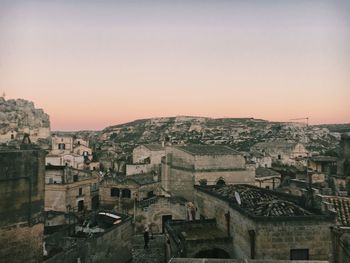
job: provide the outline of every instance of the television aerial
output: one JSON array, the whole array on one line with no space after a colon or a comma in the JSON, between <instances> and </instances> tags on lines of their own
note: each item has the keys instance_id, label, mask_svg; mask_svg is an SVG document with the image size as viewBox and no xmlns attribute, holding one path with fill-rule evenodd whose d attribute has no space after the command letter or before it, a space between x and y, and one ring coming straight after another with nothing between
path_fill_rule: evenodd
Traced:
<instances>
[{"instance_id":1,"label":"television aerial","mask_svg":"<svg viewBox=\"0 0 350 263\"><path fill-rule=\"evenodd\" d=\"M235 191L234 196L235 194L235 198L239 206L240 204L241 206L241 199L239 193Z\"/></svg>"}]
</instances>

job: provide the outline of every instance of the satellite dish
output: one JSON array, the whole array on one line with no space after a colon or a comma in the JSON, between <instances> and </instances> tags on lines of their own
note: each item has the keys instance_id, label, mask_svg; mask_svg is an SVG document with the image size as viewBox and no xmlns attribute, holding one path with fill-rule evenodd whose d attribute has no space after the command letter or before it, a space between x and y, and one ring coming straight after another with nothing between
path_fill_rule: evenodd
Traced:
<instances>
[{"instance_id":1,"label":"satellite dish","mask_svg":"<svg viewBox=\"0 0 350 263\"><path fill-rule=\"evenodd\" d=\"M239 193L235 191L235 195L234 193L235 197L236 201L237 201L238 205L241 205L241 199Z\"/></svg>"}]
</instances>

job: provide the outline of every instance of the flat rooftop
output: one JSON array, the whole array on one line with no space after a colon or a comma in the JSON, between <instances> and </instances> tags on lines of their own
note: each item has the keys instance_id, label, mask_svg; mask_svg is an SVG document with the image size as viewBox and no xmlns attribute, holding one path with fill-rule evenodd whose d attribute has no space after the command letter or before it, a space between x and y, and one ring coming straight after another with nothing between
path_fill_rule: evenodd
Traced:
<instances>
[{"instance_id":1,"label":"flat rooftop","mask_svg":"<svg viewBox=\"0 0 350 263\"><path fill-rule=\"evenodd\" d=\"M190 154L195 155L236 155L240 154L239 152L227 146L215 145L187 145L185 146L173 146L176 148L184 151Z\"/></svg>"}]
</instances>

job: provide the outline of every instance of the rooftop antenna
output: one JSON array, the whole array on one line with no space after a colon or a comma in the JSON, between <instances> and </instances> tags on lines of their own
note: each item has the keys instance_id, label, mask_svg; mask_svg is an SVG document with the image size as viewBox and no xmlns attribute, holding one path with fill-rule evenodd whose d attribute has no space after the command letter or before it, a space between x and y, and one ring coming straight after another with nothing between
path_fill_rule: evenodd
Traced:
<instances>
[{"instance_id":1,"label":"rooftop antenna","mask_svg":"<svg viewBox=\"0 0 350 263\"><path fill-rule=\"evenodd\" d=\"M235 198L239 206L240 204L241 206L241 199L239 193L235 191L234 196L235 194Z\"/></svg>"}]
</instances>

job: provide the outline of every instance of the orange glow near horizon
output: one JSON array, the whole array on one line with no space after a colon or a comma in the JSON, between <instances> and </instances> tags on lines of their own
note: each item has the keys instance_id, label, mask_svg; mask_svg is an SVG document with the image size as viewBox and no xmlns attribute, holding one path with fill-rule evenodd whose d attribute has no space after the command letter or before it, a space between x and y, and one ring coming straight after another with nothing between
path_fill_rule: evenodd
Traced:
<instances>
[{"instance_id":1,"label":"orange glow near horizon","mask_svg":"<svg viewBox=\"0 0 350 263\"><path fill-rule=\"evenodd\" d=\"M59 2L12 1L1 3L0 17L0 93L5 92L8 98L21 98L33 101L36 107L44 109L50 116L52 130L99 130L108 126L145 118L177 116L182 115L220 118L225 117L250 117L275 121L288 121L293 118L310 117L310 124L335 123L350 123L350 74L350 25L349 2L341 0L329 1L322 0L314 1L299 0L295 2L255 1L248 3L240 1L160 1L152 0L146 4L133 2L99 3L79 0L73 2L64 0Z\"/></svg>"}]
</instances>

